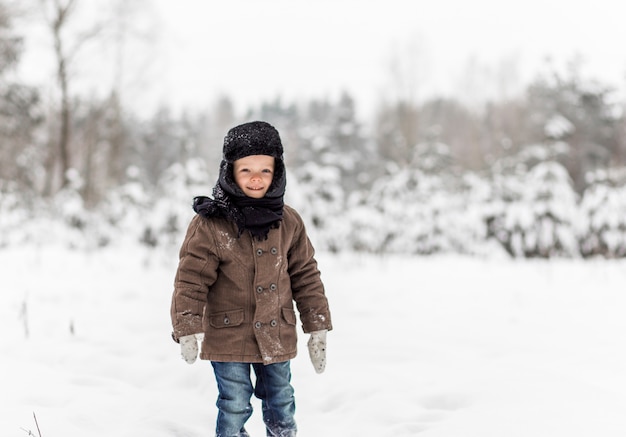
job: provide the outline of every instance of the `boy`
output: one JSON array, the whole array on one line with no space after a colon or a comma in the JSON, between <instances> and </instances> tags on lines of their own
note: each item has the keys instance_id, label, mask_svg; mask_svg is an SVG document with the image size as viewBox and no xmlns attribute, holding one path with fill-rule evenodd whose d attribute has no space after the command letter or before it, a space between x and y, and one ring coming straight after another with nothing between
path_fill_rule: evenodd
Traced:
<instances>
[{"instance_id":1,"label":"boy","mask_svg":"<svg viewBox=\"0 0 626 437\"><path fill-rule=\"evenodd\" d=\"M302 220L296 211L283 203L286 181L282 144L278 132L268 123L257 121L233 127L224 139L223 154L218 181L213 190L213 199L203 196L194 198L194 209L197 214L192 220L181 248L171 310L174 339L180 342L182 357L191 365L198 355L198 340L202 342L200 358L211 361L218 386L216 437L249 436L244 427L252 412L250 401L253 392L262 402L263 417L268 436L283 437L296 436L294 391L290 383L290 360L296 356L296 315L292 305L294 301L299 312L304 332L311 334L308 344L310 358L317 373L323 372L325 367L326 332L332 329L329 307L314 256L314 250L307 236ZM250 376L250 367L255 371L256 381L253 387Z\"/></svg>"}]
</instances>

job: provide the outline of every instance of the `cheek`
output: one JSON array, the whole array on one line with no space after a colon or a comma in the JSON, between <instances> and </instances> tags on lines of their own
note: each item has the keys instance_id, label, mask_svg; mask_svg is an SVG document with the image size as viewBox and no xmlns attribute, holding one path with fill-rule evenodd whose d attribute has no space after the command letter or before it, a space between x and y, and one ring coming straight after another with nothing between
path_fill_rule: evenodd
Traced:
<instances>
[{"instance_id":1,"label":"cheek","mask_svg":"<svg viewBox=\"0 0 626 437\"><path fill-rule=\"evenodd\" d=\"M236 184L239 186L240 186L245 183L245 178L240 175L236 175L234 179Z\"/></svg>"}]
</instances>

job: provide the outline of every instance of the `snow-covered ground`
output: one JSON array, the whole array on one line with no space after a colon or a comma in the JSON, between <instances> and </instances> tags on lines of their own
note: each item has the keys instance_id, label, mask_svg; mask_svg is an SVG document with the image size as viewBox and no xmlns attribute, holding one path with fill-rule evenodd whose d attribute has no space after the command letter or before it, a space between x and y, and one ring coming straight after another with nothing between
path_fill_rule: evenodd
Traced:
<instances>
[{"instance_id":1,"label":"snow-covered ground","mask_svg":"<svg viewBox=\"0 0 626 437\"><path fill-rule=\"evenodd\" d=\"M552 437L626 436L626 261L519 261L454 257L415 258L318 255L333 313L335 329L329 336L327 372L315 375L301 338L301 353L292 363L298 408L299 436ZM38 435L33 414L37 417L42 437L211 436L214 428L216 388L209 363L199 361L190 367L180 359L178 346L170 340L169 304L177 251L150 252L135 247L97 252L71 251L46 247L0 250L1 279L0 308L0 435L6 437ZM253 436L264 436L259 403L254 401L255 412L247 427Z\"/></svg>"}]
</instances>

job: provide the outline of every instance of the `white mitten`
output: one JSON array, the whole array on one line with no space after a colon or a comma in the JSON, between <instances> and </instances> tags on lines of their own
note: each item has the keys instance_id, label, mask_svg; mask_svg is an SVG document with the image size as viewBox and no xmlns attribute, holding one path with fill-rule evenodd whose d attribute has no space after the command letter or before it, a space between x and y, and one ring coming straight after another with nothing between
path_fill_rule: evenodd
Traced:
<instances>
[{"instance_id":1,"label":"white mitten","mask_svg":"<svg viewBox=\"0 0 626 437\"><path fill-rule=\"evenodd\" d=\"M181 346L181 353L182 357L188 364L192 364L196 361L198 354L198 341L202 341L203 334L193 334L189 335L180 337L179 341Z\"/></svg>"},{"instance_id":2,"label":"white mitten","mask_svg":"<svg viewBox=\"0 0 626 437\"><path fill-rule=\"evenodd\" d=\"M327 330L321 330L312 332L309 339L307 344L310 358L316 372L319 374L324 372L326 363L326 338Z\"/></svg>"}]
</instances>

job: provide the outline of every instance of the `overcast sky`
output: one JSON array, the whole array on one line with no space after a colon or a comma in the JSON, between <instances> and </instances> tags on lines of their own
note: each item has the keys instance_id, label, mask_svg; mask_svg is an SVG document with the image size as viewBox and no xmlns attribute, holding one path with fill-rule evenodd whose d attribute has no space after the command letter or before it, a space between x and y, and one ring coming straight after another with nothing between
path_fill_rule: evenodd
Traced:
<instances>
[{"instance_id":1,"label":"overcast sky","mask_svg":"<svg viewBox=\"0 0 626 437\"><path fill-rule=\"evenodd\" d=\"M559 68L576 55L582 55L585 73L622 88L626 70L626 27L621 2L614 0L527 0L523 1L489 0L247 0L151 0L143 3L151 7L135 15L134 20L156 25L151 48L131 46L125 72L131 71L127 64L137 62L145 72L134 86L138 98L130 102L145 109L161 104L198 109L207 108L220 94L232 97L238 110L243 111L247 105L281 95L285 101L314 97L336 97L344 88L352 94L363 112L367 112L378 101L402 92L420 100L433 94L448 93L470 100L485 94L497 96L510 93L537 74L546 57L551 57ZM42 72L29 67L32 77ZM95 67L105 81L102 67ZM32 57L26 57L29 66L34 64Z\"/></svg>"}]
</instances>

